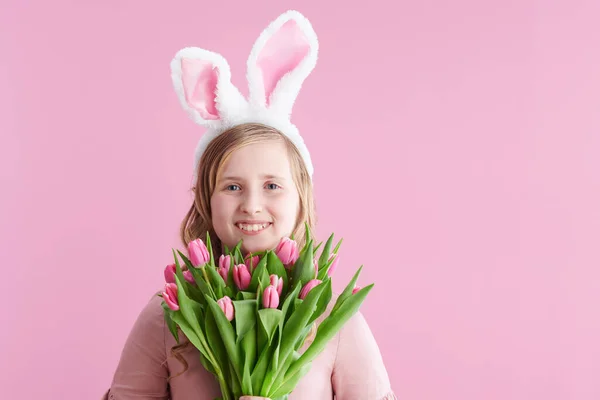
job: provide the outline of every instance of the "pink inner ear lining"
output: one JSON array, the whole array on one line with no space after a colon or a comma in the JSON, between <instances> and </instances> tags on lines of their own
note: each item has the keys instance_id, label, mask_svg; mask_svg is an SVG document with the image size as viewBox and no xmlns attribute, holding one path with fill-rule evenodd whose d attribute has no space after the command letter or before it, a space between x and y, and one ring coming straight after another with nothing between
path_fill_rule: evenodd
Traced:
<instances>
[{"instance_id":1,"label":"pink inner ear lining","mask_svg":"<svg viewBox=\"0 0 600 400\"><path fill-rule=\"evenodd\" d=\"M182 58L181 63L183 88L186 100L189 106L197 110L201 117L206 120L216 120L220 118L215 102L218 79L218 67L214 66L210 61L194 59Z\"/></svg>"},{"instance_id":2,"label":"pink inner ear lining","mask_svg":"<svg viewBox=\"0 0 600 400\"><path fill-rule=\"evenodd\" d=\"M280 79L287 73L295 69L307 55L310 49L310 44L308 39L294 20L289 20L268 40L258 56L257 60L257 64L262 73L265 88L266 104L270 105L270 96Z\"/></svg>"}]
</instances>

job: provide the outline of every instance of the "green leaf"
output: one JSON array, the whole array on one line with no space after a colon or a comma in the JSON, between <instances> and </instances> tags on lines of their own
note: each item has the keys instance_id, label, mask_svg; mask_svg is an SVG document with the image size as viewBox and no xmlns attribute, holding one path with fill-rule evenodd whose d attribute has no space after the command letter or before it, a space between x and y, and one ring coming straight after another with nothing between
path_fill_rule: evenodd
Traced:
<instances>
[{"instance_id":1,"label":"green leaf","mask_svg":"<svg viewBox=\"0 0 600 400\"><path fill-rule=\"evenodd\" d=\"M332 284L331 279L327 279L321 284L325 285L324 291L319 298L316 309L308 323L310 325L317 319L325 312L333 294L332 291Z\"/></svg>"},{"instance_id":2,"label":"green leaf","mask_svg":"<svg viewBox=\"0 0 600 400\"><path fill-rule=\"evenodd\" d=\"M281 309L282 311L282 318L280 322L280 331L283 332L284 323L288 320L292 313L293 309L293 304L298 298L299 293L302 287L297 286L285 299Z\"/></svg>"},{"instance_id":3,"label":"green leaf","mask_svg":"<svg viewBox=\"0 0 600 400\"><path fill-rule=\"evenodd\" d=\"M202 310L200 304L193 300L189 298L186 294L184 290L181 290L182 283L177 275L175 277L178 290L177 295L181 313L191 327L196 333L200 339L204 339L203 330L202 330L198 321L204 319L202 315Z\"/></svg>"},{"instance_id":4,"label":"green leaf","mask_svg":"<svg viewBox=\"0 0 600 400\"><path fill-rule=\"evenodd\" d=\"M356 272L353 277L340 295L337 299L335 304L330 314L332 314L342 305L344 301L352 295L352 292L361 273L363 266L361 266Z\"/></svg>"},{"instance_id":5,"label":"green leaf","mask_svg":"<svg viewBox=\"0 0 600 400\"><path fill-rule=\"evenodd\" d=\"M286 376L292 376L306 364L310 362L321 353L327 344L337 333L342 327L359 309L369 292L375 284L371 284L360 290L349 298L337 309L335 313L332 312L319 326L314 340L305 352L301 356L298 360L294 362L286 373Z\"/></svg>"},{"instance_id":6,"label":"green leaf","mask_svg":"<svg viewBox=\"0 0 600 400\"><path fill-rule=\"evenodd\" d=\"M267 262L267 268L269 275L274 274L282 278L283 282L283 287L282 291L281 298L285 298L288 292L288 288L289 284L287 271L278 256L274 252L270 251L266 254Z\"/></svg>"},{"instance_id":7,"label":"green leaf","mask_svg":"<svg viewBox=\"0 0 600 400\"><path fill-rule=\"evenodd\" d=\"M171 315L173 312L164 301L160 304L164 310L164 315L165 321L168 327L176 342L179 344L179 339L177 329L177 325L173 320Z\"/></svg>"},{"instance_id":8,"label":"green leaf","mask_svg":"<svg viewBox=\"0 0 600 400\"><path fill-rule=\"evenodd\" d=\"M230 379L228 365L229 361L225 347L217 326L215 318L211 309L208 309L206 313L205 322L206 337L209 345L212 350L219 367L227 381Z\"/></svg>"},{"instance_id":9,"label":"green leaf","mask_svg":"<svg viewBox=\"0 0 600 400\"><path fill-rule=\"evenodd\" d=\"M314 249L314 250L315 255L323 244L323 242L319 242L317 246Z\"/></svg>"},{"instance_id":10,"label":"green leaf","mask_svg":"<svg viewBox=\"0 0 600 400\"><path fill-rule=\"evenodd\" d=\"M176 253L174 249L172 249L176 267L175 275L178 277L181 282L186 282L185 278L184 278L180 263ZM184 289L185 290L186 290L185 286Z\"/></svg>"},{"instance_id":11,"label":"green leaf","mask_svg":"<svg viewBox=\"0 0 600 400\"><path fill-rule=\"evenodd\" d=\"M294 288L299 285L303 286L311 280L315 278L316 275L314 265L313 251L313 247L312 242L309 242L295 264L293 271L293 277L292 282Z\"/></svg>"},{"instance_id":12,"label":"green leaf","mask_svg":"<svg viewBox=\"0 0 600 400\"><path fill-rule=\"evenodd\" d=\"M290 317L283 329L281 344L279 352L279 363L285 363L294 349L294 345L297 343L299 336L303 333L310 318L314 312L319 298L325 287L323 284L319 284L309 292L304 300ZM283 377L284 369L281 369L274 380L267 382L267 393L273 385L277 386Z\"/></svg>"},{"instance_id":13,"label":"green leaf","mask_svg":"<svg viewBox=\"0 0 600 400\"><path fill-rule=\"evenodd\" d=\"M259 346L258 351L261 353L258 360L251 375L252 384L254 392L258 395L262 393L260 391L265 379L265 375L269 366L269 361L273 360L273 356L277 346L277 342L274 340L271 345L267 345L263 347ZM259 330L258 334L264 334L264 330ZM276 330L275 334L277 335L280 333ZM266 338L265 341L266 344Z\"/></svg>"},{"instance_id":14,"label":"green leaf","mask_svg":"<svg viewBox=\"0 0 600 400\"><path fill-rule=\"evenodd\" d=\"M187 269L191 272L193 277L196 284L195 286L186 281L184 284L186 288L186 293L192 298L205 306L204 294L208 291L215 299L216 297L215 292L210 284L207 277L203 271L203 267L198 268L194 267L190 260L181 251L177 250L178 254L182 259L187 267Z\"/></svg>"},{"instance_id":15,"label":"green leaf","mask_svg":"<svg viewBox=\"0 0 600 400\"><path fill-rule=\"evenodd\" d=\"M232 291L237 295L238 290L233 278L234 264L235 266L234 257L232 256L231 255L232 259L230 265L229 272L228 270L227 284L227 288L229 288L231 292ZM234 298L234 295L230 295L229 297Z\"/></svg>"},{"instance_id":16,"label":"green leaf","mask_svg":"<svg viewBox=\"0 0 600 400\"><path fill-rule=\"evenodd\" d=\"M297 351L293 351L291 355L279 368L278 375L276 380L268 392L274 392L276 388L281 386L285 380L285 374L288 369L292 363L299 359L300 355Z\"/></svg>"},{"instance_id":17,"label":"green leaf","mask_svg":"<svg viewBox=\"0 0 600 400\"><path fill-rule=\"evenodd\" d=\"M206 294L214 298L214 292L207 283L204 278L200 269L192 267L188 269L192 274L197 286L196 290L200 293L194 293L194 299L200 303L206 305L206 301L204 297ZM190 296L192 295L190 292ZM193 290L190 291L193 292Z\"/></svg>"},{"instance_id":18,"label":"green leaf","mask_svg":"<svg viewBox=\"0 0 600 400\"><path fill-rule=\"evenodd\" d=\"M209 350L205 344L200 339L194 330L186 320L184 316L179 312L175 312L172 316L173 320L177 323L183 333L188 339L207 359L213 366L212 359L210 355Z\"/></svg>"},{"instance_id":19,"label":"green leaf","mask_svg":"<svg viewBox=\"0 0 600 400\"><path fill-rule=\"evenodd\" d=\"M296 342L293 347L294 351L296 351L300 349L304 343L306 339L312 328L312 325L307 325L301 332L298 336ZM289 363L285 365L289 365Z\"/></svg>"},{"instance_id":20,"label":"green leaf","mask_svg":"<svg viewBox=\"0 0 600 400\"><path fill-rule=\"evenodd\" d=\"M258 313L262 328L267 337L268 345L270 345L272 341L274 333L279 326L282 318L282 310L276 309L260 309Z\"/></svg>"},{"instance_id":21,"label":"green leaf","mask_svg":"<svg viewBox=\"0 0 600 400\"><path fill-rule=\"evenodd\" d=\"M184 262L188 269L190 269L195 268L189 259L189 258L179 250L176 251Z\"/></svg>"},{"instance_id":22,"label":"green leaf","mask_svg":"<svg viewBox=\"0 0 600 400\"><path fill-rule=\"evenodd\" d=\"M241 241L237 244L239 245L235 247L235 256L236 260L235 264L242 264L244 263L244 259L243 255L241 251ZM230 267L233 268L233 265Z\"/></svg>"},{"instance_id":23,"label":"green leaf","mask_svg":"<svg viewBox=\"0 0 600 400\"><path fill-rule=\"evenodd\" d=\"M209 256L210 258L209 263L214 269L215 267L215 262L213 252L212 245L209 232L207 230L206 235L206 245L209 252Z\"/></svg>"},{"instance_id":24,"label":"green leaf","mask_svg":"<svg viewBox=\"0 0 600 400\"><path fill-rule=\"evenodd\" d=\"M265 275L268 282L269 279L268 274L266 267L267 263L267 257L263 257L256 266L256 267L252 273L251 281L249 286L247 290L251 292L255 292L259 284L259 279L264 281Z\"/></svg>"},{"instance_id":25,"label":"green leaf","mask_svg":"<svg viewBox=\"0 0 600 400\"><path fill-rule=\"evenodd\" d=\"M339 254L339 249L343 241L343 238L341 238L339 242L337 244L333 251L333 253Z\"/></svg>"},{"instance_id":26,"label":"green leaf","mask_svg":"<svg viewBox=\"0 0 600 400\"><path fill-rule=\"evenodd\" d=\"M231 287L225 287L224 290L224 296L227 296L233 299L235 298L235 294Z\"/></svg>"},{"instance_id":27,"label":"green leaf","mask_svg":"<svg viewBox=\"0 0 600 400\"><path fill-rule=\"evenodd\" d=\"M268 396L273 399L278 397L287 395L291 393L295 388L303 376L304 377L310 370L313 363L307 363L302 366L294 375L284 380L282 384L273 393Z\"/></svg>"},{"instance_id":28,"label":"green leaf","mask_svg":"<svg viewBox=\"0 0 600 400\"><path fill-rule=\"evenodd\" d=\"M236 346L235 333L232 324L227 319L219 306L215 300L207 296L208 307L209 307L213 314L214 318L230 360L234 367L237 378L241 380L241 372L239 369L241 356L240 355L238 347Z\"/></svg>"},{"instance_id":29,"label":"green leaf","mask_svg":"<svg viewBox=\"0 0 600 400\"><path fill-rule=\"evenodd\" d=\"M256 293L252 293L244 291L240 291L239 293L238 291L238 298L241 300L256 300L256 297L257 299Z\"/></svg>"},{"instance_id":30,"label":"green leaf","mask_svg":"<svg viewBox=\"0 0 600 400\"><path fill-rule=\"evenodd\" d=\"M210 265L206 265L202 268L204 268L211 282L211 285L218 300L223 297L223 290L226 285L222 278L214 267Z\"/></svg>"},{"instance_id":31,"label":"green leaf","mask_svg":"<svg viewBox=\"0 0 600 400\"><path fill-rule=\"evenodd\" d=\"M280 353L282 337L282 333L284 330L284 326L288 317L289 312L291 308L290 305L298 295L301 288L298 285L285 299L282 308L282 316L279 323L279 328L276 332L277 342L275 350L273 352L273 358L270 367L267 371L262 382L262 389L261 393L265 393L275 378L279 365Z\"/></svg>"},{"instance_id":32,"label":"green leaf","mask_svg":"<svg viewBox=\"0 0 600 400\"><path fill-rule=\"evenodd\" d=\"M231 361L230 363L229 361L229 366L230 376L231 376L235 377L230 381L231 383L231 390L233 391L234 395L234 399L237 399L243 394L241 388L241 379L236 377L236 369Z\"/></svg>"},{"instance_id":33,"label":"green leaf","mask_svg":"<svg viewBox=\"0 0 600 400\"><path fill-rule=\"evenodd\" d=\"M237 338L236 343L239 343L246 333L250 331L256 324L256 306L257 300L235 300L233 302L235 313L236 336Z\"/></svg>"},{"instance_id":34,"label":"green leaf","mask_svg":"<svg viewBox=\"0 0 600 400\"><path fill-rule=\"evenodd\" d=\"M256 324L246 333L241 342L242 353L244 358L242 378L242 389L245 394L249 395L253 395L253 390L251 376L251 372L256 362L256 355L257 351L256 346Z\"/></svg>"},{"instance_id":35,"label":"green leaf","mask_svg":"<svg viewBox=\"0 0 600 400\"><path fill-rule=\"evenodd\" d=\"M304 224L305 226L305 243L309 243L311 240L311 233L310 228L307 221L306 220Z\"/></svg>"},{"instance_id":36,"label":"green leaf","mask_svg":"<svg viewBox=\"0 0 600 400\"><path fill-rule=\"evenodd\" d=\"M327 263L330 257L330 251L334 236L333 232L328 239L321 254L318 262L319 264L319 268L323 268Z\"/></svg>"}]
</instances>

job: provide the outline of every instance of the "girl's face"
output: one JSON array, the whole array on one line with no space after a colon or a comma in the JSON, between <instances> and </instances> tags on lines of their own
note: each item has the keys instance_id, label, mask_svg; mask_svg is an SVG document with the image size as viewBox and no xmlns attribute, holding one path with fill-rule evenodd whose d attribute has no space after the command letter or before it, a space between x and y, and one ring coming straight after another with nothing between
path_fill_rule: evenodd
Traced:
<instances>
[{"instance_id":1,"label":"girl's face","mask_svg":"<svg viewBox=\"0 0 600 400\"><path fill-rule=\"evenodd\" d=\"M290 236L295 227L300 205L299 195L294 182L285 144L281 140L248 145L234 152L223 166L211 199L212 221L215 232L223 244L232 249L241 239L243 253L274 249L283 236Z\"/></svg>"}]
</instances>

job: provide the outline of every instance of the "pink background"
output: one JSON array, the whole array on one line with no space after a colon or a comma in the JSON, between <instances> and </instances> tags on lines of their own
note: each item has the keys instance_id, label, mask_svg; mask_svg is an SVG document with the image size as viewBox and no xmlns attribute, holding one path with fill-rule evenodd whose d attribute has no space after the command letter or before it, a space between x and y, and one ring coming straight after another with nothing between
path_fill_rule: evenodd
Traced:
<instances>
[{"instance_id":1,"label":"pink background","mask_svg":"<svg viewBox=\"0 0 600 400\"><path fill-rule=\"evenodd\" d=\"M377 283L363 310L380 345L396 394L402 399L600 399L600 175L600 31L597 24L600 7L598 1L432 1L394 2L379 0L366 3L305 1L294 6L311 20L321 42L320 60L296 102L293 120L299 126L313 154L321 239L333 231L346 239L334 287L339 291L361 263L366 266L360 283ZM191 202L188 189L194 146L201 132L180 109L170 83L169 62L177 50L190 45L220 51L232 66L234 82L245 92L245 62L255 38L270 21L288 8L281 1L223 2L180 1L174 7L163 1L4 1L0 7L0 164L2 192L0 206L4 305L0 343L0 385L5 399L96 399L107 389L127 335L139 311L162 282L162 269L171 259L171 247L180 247L177 228Z\"/></svg>"}]
</instances>

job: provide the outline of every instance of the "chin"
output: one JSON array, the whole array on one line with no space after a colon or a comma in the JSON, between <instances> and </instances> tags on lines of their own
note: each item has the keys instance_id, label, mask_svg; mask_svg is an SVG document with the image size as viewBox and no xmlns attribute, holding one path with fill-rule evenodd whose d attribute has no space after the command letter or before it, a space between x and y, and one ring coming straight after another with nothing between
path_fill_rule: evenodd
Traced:
<instances>
[{"instance_id":1,"label":"chin","mask_svg":"<svg viewBox=\"0 0 600 400\"><path fill-rule=\"evenodd\" d=\"M272 239L263 239L253 240L256 238L244 238L242 244L242 249L247 253L253 253L273 249L277 247L277 243L273 244L274 240Z\"/></svg>"}]
</instances>

